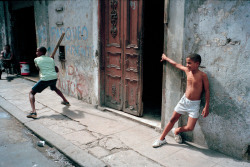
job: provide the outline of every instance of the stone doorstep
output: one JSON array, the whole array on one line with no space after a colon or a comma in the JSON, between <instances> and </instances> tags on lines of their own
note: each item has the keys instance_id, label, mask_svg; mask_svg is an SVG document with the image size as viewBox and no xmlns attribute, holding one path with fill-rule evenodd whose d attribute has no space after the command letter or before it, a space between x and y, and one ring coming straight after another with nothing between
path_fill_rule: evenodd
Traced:
<instances>
[{"instance_id":1,"label":"stone doorstep","mask_svg":"<svg viewBox=\"0 0 250 167\"><path fill-rule=\"evenodd\" d=\"M161 123L157 124L155 122L139 117L134 116L120 111L106 107L104 107L98 106L97 108L98 110L111 112L122 117L136 122L151 128L155 129L156 131L161 133L162 131L161 127Z\"/></svg>"}]
</instances>

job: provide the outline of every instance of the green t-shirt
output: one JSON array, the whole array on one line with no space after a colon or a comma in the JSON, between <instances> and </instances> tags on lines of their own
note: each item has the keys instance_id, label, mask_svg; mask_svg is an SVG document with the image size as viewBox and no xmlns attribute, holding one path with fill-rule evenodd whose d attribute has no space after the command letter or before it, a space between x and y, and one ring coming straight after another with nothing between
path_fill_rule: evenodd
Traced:
<instances>
[{"instance_id":1,"label":"green t-shirt","mask_svg":"<svg viewBox=\"0 0 250 167\"><path fill-rule=\"evenodd\" d=\"M57 79L57 74L55 70L55 64L54 60L50 57L48 57L44 55L41 56L34 59L34 61L36 66L39 67L40 79L40 80L47 81Z\"/></svg>"}]
</instances>

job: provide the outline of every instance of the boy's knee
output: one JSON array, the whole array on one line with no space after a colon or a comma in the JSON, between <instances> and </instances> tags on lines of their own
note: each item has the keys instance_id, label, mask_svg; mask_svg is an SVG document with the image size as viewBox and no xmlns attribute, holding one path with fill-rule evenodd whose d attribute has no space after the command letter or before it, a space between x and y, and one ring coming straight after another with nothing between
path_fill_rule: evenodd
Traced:
<instances>
[{"instance_id":1,"label":"boy's knee","mask_svg":"<svg viewBox=\"0 0 250 167\"><path fill-rule=\"evenodd\" d=\"M59 90L56 86L55 88L54 86L53 91L57 92Z\"/></svg>"},{"instance_id":2,"label":"boy's knee","mask_svg":"<svg viewBox=\"0 0 250 167\"><path fill-rule=\"evenodd\" d=\"M29 94L31 95L35 95L36 93L36 91L35 93L32 89Z\"/></svg>"}]
</instances>

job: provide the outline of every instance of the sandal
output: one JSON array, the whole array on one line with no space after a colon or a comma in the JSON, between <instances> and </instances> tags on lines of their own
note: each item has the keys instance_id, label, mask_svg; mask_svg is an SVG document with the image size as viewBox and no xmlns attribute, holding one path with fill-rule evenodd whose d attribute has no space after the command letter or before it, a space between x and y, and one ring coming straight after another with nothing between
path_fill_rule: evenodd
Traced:
<instances>
[{"instance_id":1,"label":"sandal","mask_svg":"<svg viewBox=\"0 0 250 167\"><path fill-rule=\"evenodd\" d=\"M37 117L37 113L29 113L31 114L27 115L27 118L31 118L36 119Z\"/></svg>"},{"instance_id":2,"label":"sandal","mask_svg":"<svg viewBox=\"0 0 250 167\"><path fill-rule=\"evenodd\" d=\"M70 103L68 102L62 101L61 104L68 106L70 106Z\"/></svg>"}]
</instances>

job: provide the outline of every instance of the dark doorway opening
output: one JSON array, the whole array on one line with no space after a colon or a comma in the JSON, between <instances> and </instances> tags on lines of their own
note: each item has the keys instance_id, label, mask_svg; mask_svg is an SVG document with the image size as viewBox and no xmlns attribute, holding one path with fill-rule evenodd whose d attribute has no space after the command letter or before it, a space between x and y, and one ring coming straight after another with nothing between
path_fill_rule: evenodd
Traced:
<instances>
[{"instance_id":1,"label":"dark doorway opening","mask_svg":"<svg viewBox=\"0 0 250 167\"><path fill-rule=\"evenodd\" d=\"M32 7L26 7L28 8L24 8L12 11L13 23L13 36L14 46L13 48L18 68L19 66L19 62L28 62L29 64L30 70L30 74L33 75L38 75L38 71L35 66L34 63L34 58L36 58L36 47L37 49L36 38L35 24L34 13L34 8Z\"/></svg>"},{"instance_id":2,"label":"dark doorway opening","mask_svg":"<svg viewBox=\"0 0 250 167\"><path fill-rule=\"evenodd\" d=\"M160 63L161 56L163 52L164 38L164 0L158 0L156 1L144 1L144 34L143 67L143 109L144 107L143 113L143 117L150 119L157 120L161 121L161 113L162 91L162 80L163 66L161 62Z\"/></svg>"}]
</instances>

